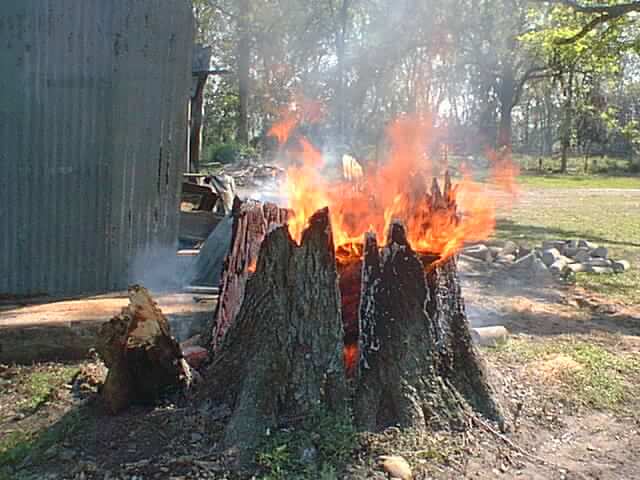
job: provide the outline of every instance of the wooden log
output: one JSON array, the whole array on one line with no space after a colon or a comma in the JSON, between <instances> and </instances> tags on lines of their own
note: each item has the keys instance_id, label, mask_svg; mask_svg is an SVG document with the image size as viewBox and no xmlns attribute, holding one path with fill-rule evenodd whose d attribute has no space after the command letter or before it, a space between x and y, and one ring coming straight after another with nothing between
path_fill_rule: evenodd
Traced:
<instances>
[{"instance_id":1,"label":"wooden log","mask_svg":"<svg viewBox=\"0 0 640 480\"><path fill-rule=\"evenodd\" d=\"M225 430L224 445L239 447L245 460L252 460L252 450L267 430L293 418L302 418L320 406L333 410L346 409L346 383L343 362L343 332L335 255L328 213L326 209L313 216L299 246L291 239L286 226L276 227L268 232L261 246L255 273L250 276L242 276L245 285L231 297L240 304L233 321L228 324L206 376L208 398L228 406L233 413ZM241 243L233 246L244 249L246 254L229 257L232 263L249 257L252 246ZM239 272L247 272L244 265Z\"/></svg>"},{"instance_id":2,"label":"wooden log","mask_svg":"<svg viewBox=\"0 0 640 480\"><path fill-rule=\"evenodd\" d=\"M171 388L182 388L191 382L191 370L182 357L180 346L171 335L168 321L151 297L145 288L135 285L129 288L130 304L118 315L102 325L98 334L97 351L109 369L108 375L101 391L101 396L108 410L112 413L118 413L132 404L147 404L156 401L162 392Z\"/></svg>"},{"instance_id":3,"label":"wooden log","mask_svg":"<svg viewBox=\"0 0 640 480\"><path fill-rule=\"evenodd\" d=\"M272 204L262 204L254 201L242 202L236 197L232 211L233 221L231 240L231 245L225 263L221 281L220 298L215 314L207 326L203 336L207 344L214 350L218 347L227 330L234 320L242 304L246 282L255 269L260 248L267 232L279 225L285 224L289 214L288 210L279 208Z\"/></svg>"}]
</instances>

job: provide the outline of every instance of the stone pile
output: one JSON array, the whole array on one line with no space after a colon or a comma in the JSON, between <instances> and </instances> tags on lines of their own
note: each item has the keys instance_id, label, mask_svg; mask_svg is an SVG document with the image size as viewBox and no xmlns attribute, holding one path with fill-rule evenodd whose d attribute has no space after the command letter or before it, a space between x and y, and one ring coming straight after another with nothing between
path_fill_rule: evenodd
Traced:
<instances>
[{"instance_id":1,"label":"stone pile","mask_svg":"<svg viewBox=\"0 0 640 480\"><path fill-rule=\"evenodd\" d=\"M462 255L483 261L489 264L510 269L521 270L542 274L549 273L559 276L565 276L582 272L600 274L607 274L622 273L630 269L631 265L627 260L610 260L608 249L585 240L554 240L543 242L541 247L530 249L519 245L512 241L495 241L469 246L462 251Z\"/></svg>"}]
</instances>

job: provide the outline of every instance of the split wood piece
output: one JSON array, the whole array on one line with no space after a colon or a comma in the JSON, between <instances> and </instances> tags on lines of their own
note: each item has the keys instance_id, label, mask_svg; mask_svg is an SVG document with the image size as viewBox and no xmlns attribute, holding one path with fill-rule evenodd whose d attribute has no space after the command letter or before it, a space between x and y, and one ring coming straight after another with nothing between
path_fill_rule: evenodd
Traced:
<instances>
[{"instance_id":1,"label":"split wood piece","mask_svg":"<svg viewBox=\"0 0 640 480\"><path fill-rule=\"evenodd\" d=\"M246 282L255 269L260 247L267 233L276 226L285 224L289 215L289 211L268 203L264 204L253 201L242 202L236 197L232 211L233 223L230 249L225 261L222 279L219 302L212 320L207 325L203 336L207 345L214 351L218 348L223 338L239 311L244 297Z\"/></svg>"},{"instance_id":2,"label":"split wood piece","mask_svg":"<svg viewBox=\"0 0 640 480\"><path fill-rule=\"evenodd\" d=\"M347 403L347 391L343 361L343 328L341 318L336 261L328 210L324 209L313 216L299 246L292 240L286 227L278 227L268 233L261 247L255 274L248 278L235 320L230 326L206 374L206 394L214 403L227 405L232 413L224 434L224 446L238 447L243 461L250 461L252 451L267 430L296 418L301 418L320 407L333 411L345 411Z\"/></svg>"},{"instance_id":3,"label":"split wood piece","mask_svg":"<svg viewBox=\"0 0 640 480\"><path fill-rule=\"evenodd\" d=\"M471 407L491 419L504 423L502 412L495 399L481 360L472 344L453 259L440 267L425 265L408 244L403 226L397 223L390 226L388 244L380 254L373 235L368 235L365 247L361 311L360 362L359 383L354 400L356 420L364 429L377 429L392 425L423 429L429 426L444 426L463 428L466 424L465 412L458 399L461 395ZM425 276L425 270L430 271L428 280Z\"/></svg>"},{"instance_id":4,"label":"split wood piece","mask_svg":"<svg viewBox=\"0 0 640 480\"><path fill-rule=\"evenodd\" d=\"M101 394L107 408L112 413L118 413L132 404L146 404L155 402L163 391L173 388L182 388L191 384L192 372L184 360L179 344L171 335L169 323L146 289L138 285L129 287L129 306L123 308L121 313L101 326L97 340L97 351L109 369Z\"/></svg>"}]
</instances>

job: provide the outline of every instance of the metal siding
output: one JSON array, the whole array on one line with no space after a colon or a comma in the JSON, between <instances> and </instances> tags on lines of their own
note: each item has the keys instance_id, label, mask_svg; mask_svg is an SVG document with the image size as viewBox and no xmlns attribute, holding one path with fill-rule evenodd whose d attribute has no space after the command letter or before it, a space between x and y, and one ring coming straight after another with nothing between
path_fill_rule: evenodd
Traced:
<instances>
[{"instance_id":1,"label":"metal siding","mask_svg":"<svg viewBox=\"0 0 640 480\"><path fill-rule=\"evenodd\" d=\"M3 6L0 16L0 140L0 295L70 295L119 289L126 286L135 256L176 245L181 170L185 164L188 93L190 88L193 21L189 0L24 0Z\"/></svg>"}]
</instances>

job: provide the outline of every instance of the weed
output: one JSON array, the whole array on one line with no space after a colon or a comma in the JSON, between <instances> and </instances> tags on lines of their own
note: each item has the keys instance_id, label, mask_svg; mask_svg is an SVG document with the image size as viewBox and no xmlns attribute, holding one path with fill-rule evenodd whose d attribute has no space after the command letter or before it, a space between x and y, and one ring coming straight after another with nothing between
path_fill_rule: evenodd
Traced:
<instances>
[{"instance_id":1,"label":"weed","mask_svg":"<svg viewBox=\"0 0 640 480\"><path fill-rule=\"evenodd\" d=\"M491 349L493 352L507 357L508 361L524 363L536 371L536 378L545 383L557 385L563 397L575 403L599 409L617 409L621 408L640 393L637 382L640 371L638 354L616 354L596 344L568 338L557 340L537 341L517 339L512 339Z\"/></svg>"},{"instance_id":2,"label":"weed","mask_svg":"<svg viewBox=\"0 0 640 480\"><path fill-rule=\"evenodd\" d=\"M336 470L341 468L348 460L356 444L356 434L350 418L346 415L342 416L330 413L323 410L319 410L312 413L296 429L281 430L266 438L257 455L258 464L264 469L266 476L262 477L266 480L305 479L312 479L333 480L337 478Z\"/></svg>"}]
</instances>

